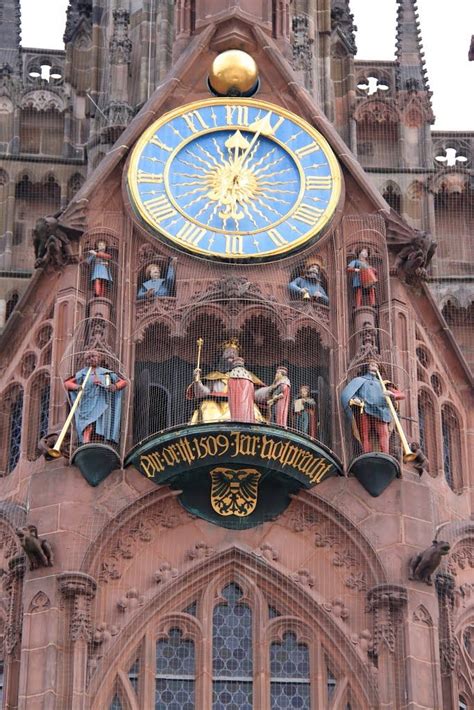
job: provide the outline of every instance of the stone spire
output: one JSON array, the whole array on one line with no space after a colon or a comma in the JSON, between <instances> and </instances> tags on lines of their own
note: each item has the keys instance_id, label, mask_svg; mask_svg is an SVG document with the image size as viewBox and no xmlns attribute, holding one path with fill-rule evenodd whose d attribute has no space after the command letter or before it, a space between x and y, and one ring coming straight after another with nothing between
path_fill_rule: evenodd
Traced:
<instances>
[{"instance_id":1,"label":"stone spire","mask_svg":"<svg viewBox=\"0 0 474 710\"><path fill-rule=\"evenodd\" d=\"M331 15L331 29L337 31L347 50L350 54L355 55L357 51L355 40L355 32L357 28L354 24L354 16L350 11L349 0L332 0Z\"/></svg>"},{"instance_id":2,"label":"stone spire","mask_svg":"<svg viewBox=\"0 0 474 710\"><path fill-rule=\"evenodd\" d=\"M422 45L417 4L417 0L397 0L398 7L397 16L396 47L396 78L398 91L415 91L420 92L425 91L429 93L429 87Z\"/></svg>"},{"instance_id":3,"label":"stone spire","mask_svg":"<svg viewBox=\"0 0 474 710\"><path fill-rule=\"evenodd\" d=\"M20 0L5 0L1 3L0 24L0 67L6 64L16 73L20 71L20 61L21 19Z\"/></svg>"}]
</instances>

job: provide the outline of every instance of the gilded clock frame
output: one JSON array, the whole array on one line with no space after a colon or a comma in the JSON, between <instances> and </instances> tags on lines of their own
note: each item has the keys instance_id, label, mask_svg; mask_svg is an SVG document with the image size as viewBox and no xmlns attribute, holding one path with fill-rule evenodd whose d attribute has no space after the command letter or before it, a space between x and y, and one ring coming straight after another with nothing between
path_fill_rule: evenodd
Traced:
<instances>
[{"instance_id":1,"label":"gilded clock frame","mask_svg":"<svg viewBox=\"0 0 474 710\"><path fill-rule=\"evenodd\" d=\"M183 253L193 254L201 258L226 263L245 263L269 261L290 256L313 244L323 233L335 214L342 192L342 174L340 166L331 146L322 134L304 119L290 111L273 103L256 99L240 97L238 98L217 98L203 99L179 106L162 115L147 128L133 147L127 171L126 183L132 207L140 218L141 224L159 240L177 249ZM143 206L137 182L138 164L144 149L155 133L165 124L183 115L206 107L217 106L247 106L272 112L293 122L308 134L321 148L329 167L332 180L332 188L330 198L322 216L317 221L314 227L289 244L258 254L238 255L215 253L185 242L152 221ZM240 124L230 124L203 129L187 137L170 153L163 171L163 175L167 199L173 207L187 222L201 226L203 223L196 220L182 210L167 188L169 170L177 153L182 150L183 146L200 136L224 130L248 130L248 126ZM291 210L274 223L256 231L251 234L263 232L284 222L297 210L305 192L304 182L305 172L298 157L286 144L272 136L271 140L285 150L297 168L300 176L301 184L298 196ZM220 234L226 234L229 230L206 227L210 231ZM248 231L240 232L232 229L232 236L247 235Z\"/></svg>"}]
</instances>

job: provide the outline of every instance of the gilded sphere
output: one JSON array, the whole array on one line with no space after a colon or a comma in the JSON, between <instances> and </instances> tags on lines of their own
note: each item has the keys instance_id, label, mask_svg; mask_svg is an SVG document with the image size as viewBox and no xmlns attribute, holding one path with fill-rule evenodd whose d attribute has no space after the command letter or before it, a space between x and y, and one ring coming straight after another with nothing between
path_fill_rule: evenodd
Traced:
<instances>
[{"instance_id":1,"label":"gilded sphere","mask_svg":"<svg viewBox=\"0 0 474 710\"><path fill-rule=\"evenodd\" d=\"M256 86L258 77L258 72L256 63L252 57L244 51L238 50L229 50L221 53L214 59L209 76L209 82L212 89L216 94L224 96L232 95L249 95Z\"/></svg>"}]
</instances>

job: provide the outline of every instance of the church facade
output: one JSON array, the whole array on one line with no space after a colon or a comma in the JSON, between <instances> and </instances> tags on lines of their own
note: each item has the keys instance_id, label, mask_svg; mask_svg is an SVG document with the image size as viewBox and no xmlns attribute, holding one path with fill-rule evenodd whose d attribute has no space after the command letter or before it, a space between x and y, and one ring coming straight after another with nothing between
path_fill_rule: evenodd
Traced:
<instances>
[{"instance_id":1,"label":"church facade","mask_svg":"<svg viewBox=\"0 0 474 710\"><path fill-rule=\"evenodd\" d=\"M433 117L414 0L398 0L396 61L358 62L349 2L175 0L171 2L69 2L63 52L20 47L19 2L4 1L1 15L0 296L1 313L0 512L2 563L3 708L92 710L326 708L337 710L376 708L473 708L472 369L472 134L430 130Z\"/></svg>"}]
</instances>

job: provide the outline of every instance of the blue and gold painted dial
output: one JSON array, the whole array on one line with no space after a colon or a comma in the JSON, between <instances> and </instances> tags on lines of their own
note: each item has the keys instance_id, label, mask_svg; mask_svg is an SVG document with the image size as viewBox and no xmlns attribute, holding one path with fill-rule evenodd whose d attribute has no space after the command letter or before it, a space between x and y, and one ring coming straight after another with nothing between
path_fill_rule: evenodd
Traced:
<instances>
[{"instance_id":1,"label":"blue and gold painted dial","mask_svg":"<svg viewBox=\"0 0 474 710\"><path fill-rule=\"evenodd\" d=\"M323 136L301 118L282 108L254 99L209 99L189 104L164 115L148 128L133 150L128 173L128 190L133 207L147 227L158 237L177 247L200 256L238 262L282 257L311 243L320 237L335 212L341 192L341 174L336 158Z\"/></svg>"}]
</instances>

